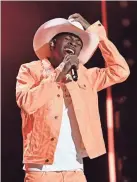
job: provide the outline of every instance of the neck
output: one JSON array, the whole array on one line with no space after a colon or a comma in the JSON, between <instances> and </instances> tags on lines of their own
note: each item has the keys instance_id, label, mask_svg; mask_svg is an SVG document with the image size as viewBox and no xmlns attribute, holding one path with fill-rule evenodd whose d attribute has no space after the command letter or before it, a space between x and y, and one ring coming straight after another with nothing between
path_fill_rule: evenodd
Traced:
<instances>
[{"instance_id":1,"label":"neck","mask_svg":"<svg viewBox=\"0 0 137 182\"><path fill-rule=\"evenodd\" d=\"M49 59L50 62L54 69L58 67L61 62L61 61L56 59L55 57L51 56Z\"/></svg>"}]
</instances>

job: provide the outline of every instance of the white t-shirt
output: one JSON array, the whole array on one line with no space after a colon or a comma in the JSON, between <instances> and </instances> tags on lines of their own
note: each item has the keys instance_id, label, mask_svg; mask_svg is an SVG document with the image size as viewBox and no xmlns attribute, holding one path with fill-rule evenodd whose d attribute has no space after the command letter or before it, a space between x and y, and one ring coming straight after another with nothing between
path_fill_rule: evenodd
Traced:
<instances>
[{"instance_id":1,"label":"white t-shirt","mask_svg":"<svg viewBox=\"0 0 137 182\"><path fill-rule=\"evenodd\" d=\"M24 165L24 170L33 171L68 171L79 170L83 170L83 161L82 157L78 154L76 147L76 144L74 143L73 134L74 131L75 133L75 137L79 137L78 129L76 133L74 128L72 128L72 124L74 126L76 125L78 127L77 123L70 124L72 121L75 122L74 119L70 121L69 115L68 112L71 109L70 113L73 110L71 101L70 104L66 106L65 102L63 105L63 113L61 125L60 132L56 149L54 159L54 161L52 165L46 165L32 164L28 164Z\"/></svg>"}]
</instances>

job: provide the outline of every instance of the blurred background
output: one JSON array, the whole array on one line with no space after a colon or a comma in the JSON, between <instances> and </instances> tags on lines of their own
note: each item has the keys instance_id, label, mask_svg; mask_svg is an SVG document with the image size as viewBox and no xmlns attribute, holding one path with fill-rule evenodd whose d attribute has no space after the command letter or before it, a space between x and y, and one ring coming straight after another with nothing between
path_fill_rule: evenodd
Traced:
<instances>
[{"instance_id":1,"label":"blurred background","mask_svg":"<svg viewBox=\"0 0 137 182\"><path fill-rule=\"evenodd\" d=\"M15 94L16 77L21 64L32 61L37 59L34 53L32 45L33 37L39 26L50 19L59 17L66 18L71 14L75 13L79 13L87 19L91 24L98 20L102 21L101 5L100 1L93 2L87 1L80 2L76 1L54 1L49 2L47 1L27 1L22 2L2 1L1 6L2 44L2 53L1 57L2 61L1 67L2 79L1 81L2 85L2 134L2 182L23 182L24 174L22 167L22 145L21 122L20 111L16 105ZM137 2L133 1L115 1L113 2L107 2L108 30L108 37L116 46L120 52L125 58L130 67L131 73L129 77L125 82L112 87L114 114L114 130L116 166L116 176L117 182L137 182L137 103ZM102 156L92 160L88 158L84 158L85 172L88 182L109 182L108 154ZM106 108L106 90L99 92L99 107L101 116L102 126L106 147L108 146L107 139ZM92 58L85 66L88 68L96 66L103 67L104 63L103 59L99 50L97 50Z\"/></svg>"}]
</instances>

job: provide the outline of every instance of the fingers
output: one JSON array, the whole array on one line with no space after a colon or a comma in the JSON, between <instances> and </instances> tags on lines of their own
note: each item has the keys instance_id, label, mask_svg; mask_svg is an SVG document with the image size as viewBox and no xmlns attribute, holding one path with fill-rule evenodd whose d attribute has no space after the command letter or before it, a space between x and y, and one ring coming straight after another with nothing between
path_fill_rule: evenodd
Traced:
<instances>
[{"instance_id":1,"label":"fingers","mask_svg":"<svg viewBox=\"0 0 137 182\"><path fill-rule=\"evenodd\" d=\"M76 63L71 64L71 68L73 65L76 67L77 70L79 66L79 64L75 62Z\"/></svg>"},{"instance_id":2,"label":"fingers","mask_svg":"<svg viewBox=\"0 0 137 182\"><path fill-rule=\"evenodd\" d=\"M63 63L64 61L65 65L63 71L66 75L71 69L74 64L76 67L77 70L79 66L79 60L77 56L75 55L71 55L67 54L65 57Z\"/></svg>"},{"instance_id":3,"label":"fingers","mask_svg":"<svg viewBox=\"0 0 137 182\"><path fill-rule=\"evenodd\" d=\"M78 57L76 55L66 54L64 58L64 60L68 60L68 58L74 59L78 59Z\"/></svg>"},{"instance_id":4,"label":"fingers","mask_svg":"<svg viewBox=\"0 0 137 182\"><path fill-rule=\"evenodd\" d=\"M78 22L83 26L84 30L85 30L91 25L89 23L84 17L77 13L70 15L68 19L73 19Z\"/></svg>"},{"instance_id":5,"label":"fingers","mask_svg":"<svg viewBox=\"0 0 137 182\"><path fill-rule=\"evenodd\" d=\"M74 62L78 63L77 62L79 63L79 60L77 56L75 55L69 55L68 60L69 58L69 61L73 63L73 62L76 63Z\"/></svg>"},{"instance_id":6,"label":"fingers","mask_svg":"<svg viewBox=\"0 0 137 182\"><path fill-rule=\"evenodd\" d=\"M79 62L79 60L77 56L75 55L70 55L68 54L65 58L64 62L68 63L69 61L71 65L72 64L73 66L73 63L76 64L74 63L78 64Z\"/></svg>"},{"instance_id":7,"label":"fingers","mask_svg":"<svg viewBox=\"0 0 137 182\"><path fill-rule=\"evenodd\" d=\"M77 57L78 56L72 55L71 55L68 60L68 61L70 65L71 68L73 64L74 65L75 65L78 70L79 60Z\"/></svg>"},{"instance_id":8,"label":"fingers","mask_svg":"<svg viewBox=\"0 0 137 182\"><path fill-rule=\"evenodd\" d=\"M63 60L63 62L67 63L70 57L70 55L68 54L66 54Z\"/></svg>"},{"instance_id":9,"label":"fingers","mask_svg":"<svg viewBox=\"0 0 137 182\"><path fill-rule=\"evenodd\" d=\"M80 17L81 15L79 13L75 13L75 14L70 15L68 19L75 19Z\"/></svg>"}]
</instances>

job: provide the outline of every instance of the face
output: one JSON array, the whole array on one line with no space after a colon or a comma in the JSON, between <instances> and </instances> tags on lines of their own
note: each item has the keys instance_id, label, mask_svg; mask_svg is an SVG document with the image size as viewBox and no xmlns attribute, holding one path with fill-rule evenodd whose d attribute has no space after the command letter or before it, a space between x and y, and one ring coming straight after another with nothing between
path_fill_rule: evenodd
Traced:
<instances>
[{"instance_id":1,"label":"face","mask_svg":"<svg viewBox=\"0 0 137 182\"><path fill-rule=\"evenodd\" d=\"M63 34L59 34L54 38L55 42L53 47L51 47L52 56L57 64L59 65L63 60L63 59L67 53L68 54L79 56L80 52L82 48L83 44L80 38L77 36L73 34L67 33L61 33Z\"/></svg>"}]
</instances>

